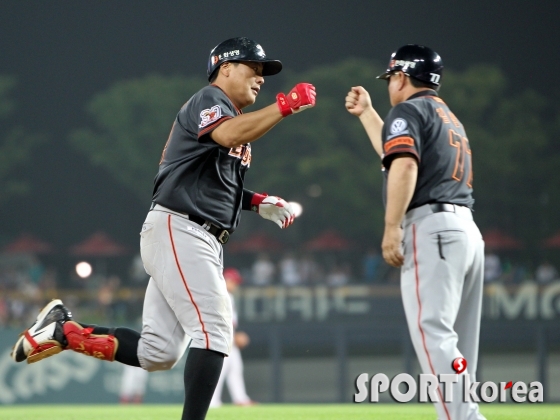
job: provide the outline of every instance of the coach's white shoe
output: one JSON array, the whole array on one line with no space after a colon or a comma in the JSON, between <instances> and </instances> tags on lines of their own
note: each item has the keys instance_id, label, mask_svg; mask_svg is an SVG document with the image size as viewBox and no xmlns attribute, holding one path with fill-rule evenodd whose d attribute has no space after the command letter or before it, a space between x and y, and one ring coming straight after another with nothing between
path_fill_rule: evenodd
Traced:
<instances>
[{"instance_id":1,"label":"coach's white shoe","mask_svg":"<svg viewBox=\"0 0 560 420\"><path fill-rule=\"evenodd\" d=\"M67 346L67 342L63 332L63 324L73 318L69 310L64 307L60 299L53 300L42 309L33 325L21 334L18 340L12 350L11 355L12 359L16 362L21 362L25 360L29 363L34 363L43 359L59 353Z\"/></svg>"}]
</instances>

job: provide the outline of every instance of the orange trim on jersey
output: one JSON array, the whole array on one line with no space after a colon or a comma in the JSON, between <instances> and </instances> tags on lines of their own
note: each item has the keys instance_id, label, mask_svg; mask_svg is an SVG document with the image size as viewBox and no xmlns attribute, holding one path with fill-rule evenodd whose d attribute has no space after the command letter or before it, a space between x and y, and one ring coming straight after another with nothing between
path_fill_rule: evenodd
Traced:
<instances>
[{"instance_id":1,"label":"orange trim on jersey","mask_svg":"<svg viewBox=\"0 0 560 420\"><path fill-rule=\"evenodd\" d=\"M403 145L410 146L414 146L414 141L411 137L406 136L402 137L398 137L391 140L384 144L384 152L387 153L394 147Z\"/></svg>"},{"instance_id":2,"label":"orange trim on jersey","mask_svg":"<svg viewBox=\"0 0 560 420\"><path fill-rule=\"evenodd\" d=\"M420 332L422 340L423 348L426 354L432 375L436 376L435 370L432 363L430 355L427 348L424 331L421 325L421 319L422 305L419 292L419 283L420 281L419 276L418 261L417 257L416 234L416 226L415 224L412 225L413 239L413 253L415 273L416 293L417 300L418 304L418 316L417 320L418 328ZM447 419L450 420L451 418L445 403L440 387L438 386L437 388L440 399L445 411Z\"/></svg>"},{"instance_id":3,"label":"orange trim on jersey","mask_svg":"<svg viewBox=\"0 0 560 420\"><path fill-rule=\"evenodd\" d=\"M202 319L200 311L198 307L195 302L191 292L188 286L184 275L179 262L174 242L173 237L171 226L171 216L169 213L168 218L168 227L169 235L174 256L177 267L184 285L191 301L197 313L203 332L205 336L206 346L206 350L210 349L209 346L209 337Z\"/></svg>"},{"instance_id":4,"label":"orange trim on jersey","mask_svg":"<svg viewBox=\"0 0 560 420\"><path fill-rule=\"evenodd\" d=\"M198 138L206 134L214 129L222 123L232 118L234 118L230 116L223 116L222 118L201 130L198 135Z\"/></svg>"}]
</instances>

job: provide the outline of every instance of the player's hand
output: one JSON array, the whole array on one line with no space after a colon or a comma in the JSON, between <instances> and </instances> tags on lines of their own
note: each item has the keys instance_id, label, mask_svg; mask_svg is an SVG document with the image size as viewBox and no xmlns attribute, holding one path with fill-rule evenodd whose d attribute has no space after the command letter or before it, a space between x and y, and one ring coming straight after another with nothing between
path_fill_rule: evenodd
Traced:
<instances>
[{"instance_id":1,"label":"player's hand","mask_svg":"<svg viewBox=\"0 0 560 420\"><path fill-rule=\"evenodd\" d=\"M369 93L361 86L357 86L351 88L346 97L345 102L345 106L349 113L358 117L360 117L364 112L372 107L371 99Z\"/></svg>"},{"instance_id":2,"label":"player's hand","mask_svg":"<svg viewBox=\"0 0 560 420\"><path fill-rule=\"evenodd\" d=\"M401 267L404 263L404 257L401 250L401 246L403 237L403 229L399 226L387 226L386 225L382 242L382 251L384 260L390 265L394 267Z\"/></svg>"},{"instance_id":3,"label":"player's hand","mask_svg":"<svg viewBox=\"0 0 560 420\"><path fill-rule=\"evenodd\" d=\"M251 203L252 210L255 211L264 218L272 221L277 224L281 228L286 228L294 222L295 214L290 204L281 198L274 196L269 196L255 193L253 197Z\"/></svg>"},{"instance_id":4,"label":"player's hand","mask_svg":"<svg viewBox=\"0 0 560 420\"><path fill-rule=\"evenodd\" d=\"M316 94L315 87L309 83L299 83L286 95L283 93L277 93L276 99L279 109L283 117L296 113L315 106L316 100Z\"/></svg>"},{"instance_id":5,"label":"player's hand","mask_svg":"<svg viewBox=\"0 0 560 420\"><path fill-rule=\"evenodd\" d=\"M250 339L248 335L244 332L240 331L234 333L234 343L239 349L243 349L244 348L250 343Z\"/></svg>"}]
</instances>

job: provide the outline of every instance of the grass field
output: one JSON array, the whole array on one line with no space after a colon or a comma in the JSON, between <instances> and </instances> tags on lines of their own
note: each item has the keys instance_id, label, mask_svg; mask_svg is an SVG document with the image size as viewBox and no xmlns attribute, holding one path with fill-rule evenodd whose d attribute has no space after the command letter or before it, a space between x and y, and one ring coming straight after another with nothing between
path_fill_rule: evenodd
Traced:
<instances>
[{"instance_id":1,"label":"grass field","mask_svg":"<svg viewBox=\"0 0 560 420\"><path fill-rule=\"evenodd\" d=\"M346 420L383 420L395 419L436 420L435 412L432 406L427 404L408 404L404 405L390 404L300 405L284 404L280 405L263 404L251 407L241 407L227 406L209 411L207 420ZM32 419L51 420L179 420L181 415L181 405L149 405L137 406L99 405L83 405L13 406L0 406L0 420L28 420ZM482 405L481 410L488 420L560 420L560 404L506 404Z\"/></svg>"}]
</instances>

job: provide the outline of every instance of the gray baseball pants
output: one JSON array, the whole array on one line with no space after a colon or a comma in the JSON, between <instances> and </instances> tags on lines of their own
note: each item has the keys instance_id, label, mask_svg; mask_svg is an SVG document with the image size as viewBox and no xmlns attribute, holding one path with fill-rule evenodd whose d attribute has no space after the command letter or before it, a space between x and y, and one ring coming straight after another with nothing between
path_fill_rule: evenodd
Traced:
<instances>
[{"instance_id":1,"label":"gray baseball pants","mask_svg":"<svg viewBox=\"0 0 560 420\"><path fill-rule=\"evenodd\" d=\"M445 211L434 213L428 204L407 212L404 222L404 250L405 262L401 270L401 292L411 338L423 373L436 375L443 374L455 374L451 364L456 357L466 358L468 369L460 375L458 383L453 384L453 402L445 403L443 385L438 388L439 401L435 405L439 420L475 420L485 419L474 402L463 403L463 375L470 375L471 383L475 381L477 366L483 287L484 242L468 208L454 205L454 212Z\"/></svg>"},{"instance_id":2,"label":"gray baseball pants","mask_svg":"<svg viewBox=\"0 0 560 420\"><path fill-rule=\"evenodd\" d=\"M145 295L143 310L143 325L138 348L138 358L141 366L148 371L166 370L172 368L184 353L191 338L190 347L213 350L228 355L232 345L233 333L231 304L223 276L223 251L220 243L199 225L189 220L187 216L168 209L157 204L148 214L141 230L141 257L147 273L151 276Z\"/></svg>"}]
</instances>

